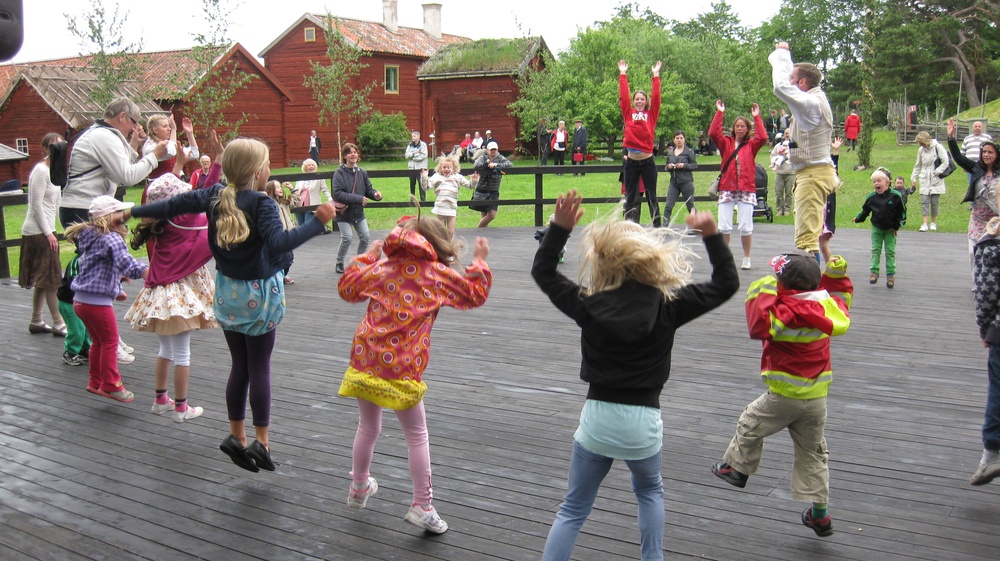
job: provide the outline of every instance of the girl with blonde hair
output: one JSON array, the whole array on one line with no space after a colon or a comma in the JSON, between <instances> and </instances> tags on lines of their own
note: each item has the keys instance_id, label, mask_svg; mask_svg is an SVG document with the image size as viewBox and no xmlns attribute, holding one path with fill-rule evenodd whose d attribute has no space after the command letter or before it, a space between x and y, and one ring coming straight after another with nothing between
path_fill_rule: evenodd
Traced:
<instances>
[{"instance_id":1,"label":"girl with blonde hair","mask_svg":"<svg viewBox=\"0 0 1000 561\"><path fill-rule=\"evenodd\" d=\"M461 168L458 153L454 152L447 155L438 156L434 175L429 177L426 168L421 173L421 180L423 189L432 188L435 193L434 207L431 212L439 217L446 226L451 234L454 235L457 212L457 203L460 187L474 188L479 178L478 172L473 174L471 180L459 174Z\"/></svg>"},{"instance_id":2,"label":"girl with blonde hair","mask_svg":"<svg viewBox=\"0 0 1000 561\"><path fill-rule=\"evenodd\" d=\"M316 219L296 228L285 231L276 203L261 190L270 177L268 147L260 141L239 137L226 147L222 160L223 173L230 183L182 193L164 201L126 211L124 217L168 218L184 214L206 212L208 217L208 244L216 263L214 313L223 330L232 358L232 365L226 391L227 408L231 434L219 446L237 466L253 472L276 469L270 457L268 434L270 419L270 359L275 341L275 331L285 312L283 271L291 262L291 251L314 236L322 233L324 225L337 213L331 202L316 209ZM245 430L246 405L248 392L256 440L248 446Z\"/></svg>"},{"instance_id":3,"label":"girl with blonde hair","mask_svg":"<svg viewBox=\"0 0 1000 561\"><path fill-rule=\"evenodd\" d=\"M431 470L428 435L423 399L427 386L421 379L430 355L430 333L439 311L444 305L465 311L485 304L491 287L492 275L485 259L490 251L487 240L481 237L476 239L472 262L463 273L456 270L459 246L443 222L420 217L418 208L418 217L404 217L384 240L375 241L367 252L354 258L339 281L338 290L342 299L352 303L368 302L367 311L355 334L350 361L338 393L342 396L357 398L359 421L353 446L351 479L347 502L350 507L363 508L378 489L378 482L369 473L375 445L381 431L383 407L393 410L404 432L408 453L413 492L411 505L403 519L431 533L442 534L449 529L432 504Z\"/></svg>"},{"instance_id":4,"label":"girl with blonde hair","mask_svg":"<svg viewBox=\"0 0 1000 561\"><path fill-rule=\"evenodd\" d=\"M286 185L297 195L298 201L294 206L305 207L322 204L324 194L327 201L334 200L325 179L309 179L296 181L293 185L287 182ZM294 212L298 225L302 225L313 217L314 211L298 210ZM302 173L315 173L318 169L317 162L311 159L307 159L302 162L301 169Z\"/></svg>"},{"instance_id":5,"label":"girl with blonde hair","mask_svg":"<svg viewBox=\"0 0 1000 561\"><path fill-rule=\"evenodd\" d=\"M148 136L142 147L141 154L145 156L152 152L160 141L168 140L166 155L159 159L157 167L149 175L147 180L151 181L173 171L178 152L177 137L177 126L173 114L156 114L148 118L146 131ZM187 117L183 117L181 125L190 146L181 148L185 154L185 161L198 159L200 155L193 129L193 122ZM146 202L146 193L144 192L142 202Z\"/></svg>"},{"instance_id":6,"label":"girl with blonde hair","mask_svg":"<svg viewBox=\"0 0 1000 561\"><path fill-rule=\"evenodd\" d=\"M121 278L138 279L147 277L148 267L130 255L124 241L126 230L121 217L133 203L124 203L104 194L94 199L89 208L90 222L73 224L65 230L65 239L76 243L79 253L79 273L71 284L74 295L73 310L86 327L92 341L88 359L90 379L86 388L88 392L122 402L134 401L134 394L123 387L118 367L119 334L112 302L125 300L127 296L122 289Z\"/></svg>"},{"instance_id":7,"label":"girl with blonde hair","mask_svg":"<svg viewBox=\"0 0 1000 561\"><path fill-rule=\"evenodd\" d=\"M684 219L690 229L700 232L713 267L711 281L691 284L691 251L670 231L645 228L615 213L586 227L578 248L583 257L578 284L557 271L559 253L583 214L581 194L573 189L557 198L555 216L550 229L542 239L532 267L531 275L557 308L582 326L582 362L580 376L590 386L574 439L567 494L547 538L542 561L568 561L578 535L591 510L602 481L616 459L625 461L632 474L632 485L638 504L638 522L643 561L662 560L664 515L661 457L663 433L659 396L669 376L671 349L677 328L722 304L736 292L740 284L733 258L710 212L694 211Z\"/></svg>"}]
</instances>

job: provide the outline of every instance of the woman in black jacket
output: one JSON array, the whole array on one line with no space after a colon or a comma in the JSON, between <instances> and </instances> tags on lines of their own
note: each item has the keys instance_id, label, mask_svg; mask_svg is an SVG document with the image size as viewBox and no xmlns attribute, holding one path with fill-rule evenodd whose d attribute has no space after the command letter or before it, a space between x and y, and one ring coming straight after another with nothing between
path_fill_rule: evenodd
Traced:
<instances>
[{"instance_id":1,"label":"woman in black jacket","mask_svg":"<svg viewBox=\"0 0 1000 561\"><path fill-rule=\"evenodd\" d=\"M668 222L672 222L672 214L674 206L679 197L684 201L689 213L696 209L693 201L694 193L694 180L691 171L697 169L696 155L690 146L686 145L684 131L678 130L674 132L673 147L667 150L668 159L666 170L671 176L665 201L664 214Z\"/></svg>"},{"instance_id":2,"label":"woman in black jacket","mask_svg":"<svg viewBox=\"0 0 1000 561\"><path fill-rule=\"evenodd\" d=\"M972 161L963 154L956 139L956 127L953 119L949 119L947 125L948 144L953 162L967 172L970 178L967 192L961 203L971 202L972 207L968 229L970 264L974 275L974 247L985 232L987 223L994 217L998 216L997 190L1000 186L1000 174L998 174L998 144L994 142L983 142L979 162Z\"/></svg>"}]
</instances>

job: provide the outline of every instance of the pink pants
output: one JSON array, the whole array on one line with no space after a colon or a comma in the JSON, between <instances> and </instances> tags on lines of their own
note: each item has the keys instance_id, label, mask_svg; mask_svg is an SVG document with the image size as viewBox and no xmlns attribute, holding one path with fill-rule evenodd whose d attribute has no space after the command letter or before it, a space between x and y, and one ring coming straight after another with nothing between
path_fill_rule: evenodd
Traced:
<instances>
[{"instance_id":1,"label":"pink pants","mask_svg":"<svg viewBox=\"0 0 1000 561\"><path fill-rule=\"evenodd\" d=\"M74 311L83 322L92 340L88 361L90 379L87 386L109 392L116 392L122 390L123 386L118 368L117 359L119 336L116 317L112 306L101 306L74 302Z\"/></svg>"},{"instance_id":2,"label":"pink pants","mask_svg":"<svg viewBox=\"0 0 1000 561\"><path fill-rule=\"evenodd\" d=\"M413 505L430 505L432 500L431 473L428 435L423 401L410 409L394 411L403 429L408 450L409 466L413 488ZM353 447L353 462L351 476L357 487L363 487L367 482L375 445L381 431L382 417L382 407L363 399L358 399L359 415L359 423Z\"/></svg>"}]
</instances>

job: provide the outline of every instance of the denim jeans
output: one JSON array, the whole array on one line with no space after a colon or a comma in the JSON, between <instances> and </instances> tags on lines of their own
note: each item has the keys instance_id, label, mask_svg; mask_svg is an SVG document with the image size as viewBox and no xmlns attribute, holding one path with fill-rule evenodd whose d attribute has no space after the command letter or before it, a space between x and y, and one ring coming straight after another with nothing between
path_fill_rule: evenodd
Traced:
<instances>
[{"instance_id":1,"label":"denim jeans","mask_svg":"<svg viewBox=\"0 0 1000 561\"><path fill-rule=\"evenodd\" d=\"M353 234L352 230L357 231L359 239L358 249L357 253L361 254L367 251L369 245L370 237L367 221L364 219L355 224L345 221L336 223L341 235L341 242L338 251L336 261L339 264L344 264L346 256L353 239Z\"/></svg>"},{"instance_id":2,"label":"denim jeans","mask_svg":"<svg viewBox=\"0 0 1000 561\"><path fill-rule=\"evenodd\" d=\"M982 436L984 449L995 450L1000 450L1000 345L990 345L988 357L988 390L984 424L982 430Z\"/></svg>"},{"instance_id":3,"label":"denim jeans","mask_svg":"<svg viewBox=\"0 0 1000 561\"><path fill-rule=\"evenodd\" d=\"M567 494L548 535L542 561L565 561L569 559L581 527L591 512L599 487L612 466L613 459L589 451L575 441L571 460ZM664 512L662 479L660 474L661 456L659 452L643 460L624 460L632 475L632 485L638 504L638 521L641 545L641 560L646 561L661 561L663 557Z\"/></svg>"}]
</instances>

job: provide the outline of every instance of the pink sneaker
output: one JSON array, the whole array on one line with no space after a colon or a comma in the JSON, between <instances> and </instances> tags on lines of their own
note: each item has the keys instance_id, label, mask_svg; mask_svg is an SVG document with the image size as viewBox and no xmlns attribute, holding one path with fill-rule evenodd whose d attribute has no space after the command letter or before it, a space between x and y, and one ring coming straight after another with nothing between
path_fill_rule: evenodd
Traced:
<instances>
[{"instance_id":1,"label":"pink sneaker","mask_svg":"<svg viewBox=\"0 0 1000 561\"><path fill-rule=\"evenodd\" d=\"M407 513L404 517L405 521L421 528L428 532L436 534L444 534L448 529L447 523L440 518L433 506L429 505L426 508L419 505L412 505Z\"/></svg>"},{"instance_id":2,"label":"pink sneaker","mask_svg":"<svg viewBox=\"0 0 1000 561\"><path fill-rule=\"evenodd\" d=\"M163 402L155 401L155 399L151 409L151 413L159 415L163 415L162 414L172 410L175 406L174 400L168 397L166 401Z\"/></svg>"}]
</instances>

